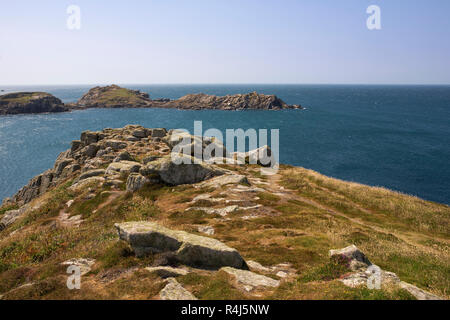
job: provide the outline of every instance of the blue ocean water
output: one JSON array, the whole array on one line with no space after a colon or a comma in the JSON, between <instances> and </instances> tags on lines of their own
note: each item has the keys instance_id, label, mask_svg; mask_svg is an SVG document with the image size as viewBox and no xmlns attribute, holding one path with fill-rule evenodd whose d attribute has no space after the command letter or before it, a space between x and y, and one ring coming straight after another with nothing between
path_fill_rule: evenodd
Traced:
<instances>
[{"instance_id":1,"label":"blue ocean water","mask_svg":"<svg viewBox=\"0 0 450 320\"><path fill-rule=\"evenodd\" d=\"M71 140L78 139L82 130L99 130L106 127L121 127L127 124L139 124L148 127L185 128L193 131L194 120L202 120L204 130L214 127L223 130L230 128L280 129L280 162L313 169L326 175L376 186L381 186L435 201L450 204L450 86L282 85L122 85L129 88L148 92L152 98L177 98L185 94L200 92L219 95L245 93L253 91L277 95L288 103L305 105L306 110L232 112L228 111L188 111L157 109L96 109L57 114L23 115L0 117L0 199L13 194L31 178L52 166L58 154L68 148ZM6 93L12 91L47 91L67 102L75 101L92 86L0 87Z\"/></svg>"}]
</instances>

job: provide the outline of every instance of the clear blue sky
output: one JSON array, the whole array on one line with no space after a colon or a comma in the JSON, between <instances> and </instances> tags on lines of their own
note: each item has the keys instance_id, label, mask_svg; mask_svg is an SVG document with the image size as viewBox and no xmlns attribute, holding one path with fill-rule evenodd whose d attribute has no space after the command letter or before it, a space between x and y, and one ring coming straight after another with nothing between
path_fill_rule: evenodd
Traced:
<instances>
[{"instance_id":1,"label":"clear blue sky","mask_svg":"<svg viewBox=\"0 0 450 320\"><path fill-rule=\"evenodd\" d=\"M450 84L450 0L265 0L158 0L148 1L54 0L26 1L2 1L0 8L0 84L22 84L173 83L339 83ZM382 30L370 31L366 28L367 7L372 4L380 5ZM71 31L66 27L67 7L73 3L81 8L81 30Z\"/></svg>"}]
</instances>

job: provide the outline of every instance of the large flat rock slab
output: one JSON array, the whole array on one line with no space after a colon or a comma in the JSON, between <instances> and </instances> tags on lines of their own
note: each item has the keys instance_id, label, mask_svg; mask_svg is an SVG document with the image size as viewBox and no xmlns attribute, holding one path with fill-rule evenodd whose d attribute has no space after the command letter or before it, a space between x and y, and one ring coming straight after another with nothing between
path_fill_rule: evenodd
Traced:
<instances>
[{"instance_id":1,"label":"large flat rock slab","mask_svg":"<svg viewBox=\"0 0 450 320\"><path fill-rule=\"evenodd\" d=\"M182 263L187 265L217 269L226 266L242 269L248 268L244 260L236 249L229 247L223 243L215 239L196 235L181 231L168 229L156 223L143 221L138 222L128 222L115 224L121 239L129 243L137 256L143 256L149 253L156 252L166 252L170 251L175 252L175 257Z\"/></svg>"}]
</instances>

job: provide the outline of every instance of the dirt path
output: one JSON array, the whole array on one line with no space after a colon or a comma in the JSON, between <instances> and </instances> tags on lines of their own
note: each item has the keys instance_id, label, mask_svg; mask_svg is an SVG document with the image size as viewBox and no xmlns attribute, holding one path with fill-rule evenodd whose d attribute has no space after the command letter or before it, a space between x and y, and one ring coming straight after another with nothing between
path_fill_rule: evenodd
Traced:
<instances>
[{"instance_id":1,"label":"dirt path","mask_svg":"<svg viewBox=\"0 0 450 320\"><path fill-rule=\"evenodd\" d=\"M281 176L278 174L268 176L268 181L270 184L265 188L270 192L279 194L280 197L283 197L287 200L299 200L324 211L332 215L343 217L351 222L373 230L380 233L391 234L403 241L407 244L414 247L419 247L425 251L431 251L438 256L442 253L438 250L436 250L431 247L423 245L414 240L409 236L397 231L387 229L371 224L369 224L357 218L351 217L342 212L313 200L300 195L299 193L294 190L283 188L280 184ZM344 197L346 201L350 202L354 206L361 211L368 214L375 214L369 210L366 209ZM430 239L423 235L422 234L421 239ZM336 196L343 197L342 195L336 194ZM416 233L415 237L417 237Z\"/></svg>"}]
</instances>

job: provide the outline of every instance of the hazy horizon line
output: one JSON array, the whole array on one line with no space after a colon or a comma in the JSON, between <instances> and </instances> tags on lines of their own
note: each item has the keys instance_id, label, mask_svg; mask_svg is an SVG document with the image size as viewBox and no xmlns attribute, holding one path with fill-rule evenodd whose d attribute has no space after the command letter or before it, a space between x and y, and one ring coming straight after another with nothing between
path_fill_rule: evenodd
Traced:
<instances>
[{"instance_id":1,"label":"hazy horizon line","mask_svg":"<svg viewBox=\"0 0 450 320\"><path fill-rule=\"evenodd\" d=\"M15 86L22 86L26 87L30 86L106 86L115 84L121 86L128 85L135 86L146 85L165 86L178 85L191 86L200 85L206 86L225 85L231 86L254 85L271 85L275 86L280 85L328 85L343 86L350 85L373 86L441 86L450 86L450 83L270 83L266 82L262 83L223 83L219 82L215 83L148 83L126 83L112 82L110 83L75 83L53 84L52 83L46 84L0 84L0 87Z\"/></svg>"}]
</instances>

